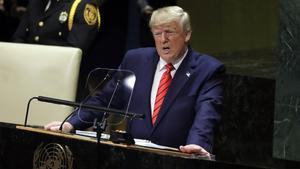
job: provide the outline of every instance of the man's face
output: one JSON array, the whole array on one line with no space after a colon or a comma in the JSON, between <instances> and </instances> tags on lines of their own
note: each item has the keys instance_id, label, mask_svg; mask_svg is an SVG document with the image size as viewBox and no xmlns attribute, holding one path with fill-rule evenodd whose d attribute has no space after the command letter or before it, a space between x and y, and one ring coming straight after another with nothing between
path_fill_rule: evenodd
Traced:
<instances>
[{"instance_id":1,"label":"man's face","mask_svg":"<svg viewBox=\"0 0 300 169\"><path fill-rule=\"evenodd\" d=\"M185 32L182 28L182 27L178 22L174 21L172 21L172 22L159 25L153 27L152 30L153 36L155 41L156 49L159 55L162 59L168 63L174 61L183 55L187 47L187 44L190 38L191 34L191 32Z\"/></svg>"}]
</instances>

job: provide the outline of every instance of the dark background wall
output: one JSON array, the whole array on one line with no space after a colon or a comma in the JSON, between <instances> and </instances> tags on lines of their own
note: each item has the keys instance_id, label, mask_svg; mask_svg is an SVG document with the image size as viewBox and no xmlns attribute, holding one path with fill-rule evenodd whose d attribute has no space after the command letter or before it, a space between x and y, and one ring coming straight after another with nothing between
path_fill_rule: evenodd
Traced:
<instances>
[{"instance_id":1,"label":"dark background wall","mask_svg":"<svg viewBox=\"0 0 300 169\"><path fill-rule=\"evenodd\" d=\"M104 67L117 68L117 67L121 61L124 54L126 50L126 44L128 21L128 0L108 0L101 6L101 26L100 31L94 44L91 52L89 61L90 69L98 67Z\"/></svg>"},{"instance_id":2,"label":"dark background wall","mask_svg":"<svg viewBox=\"0 0 300 169\"><path fill-rule=\"evenodd\" d=\"M278 4L278 0L238 0L240 1L232 0L212 0L208 1L202 0L195 1L191 0L177 0L178 4L187 10L191 15L193 30L192 44L194 48L205 52L214 53L221 53L241 51L246 51L260 49L272 49L277 46L279 13Z\"/></svg>"}]
</instances>

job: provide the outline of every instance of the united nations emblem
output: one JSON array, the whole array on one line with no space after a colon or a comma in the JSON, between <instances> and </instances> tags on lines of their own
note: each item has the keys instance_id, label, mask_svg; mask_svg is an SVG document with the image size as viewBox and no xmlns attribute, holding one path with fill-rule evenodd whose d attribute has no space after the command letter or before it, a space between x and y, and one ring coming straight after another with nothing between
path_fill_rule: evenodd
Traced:
<instances>
[{"instance_id":1,"label":"united nations emblem","mask_svg":"<svg viewBox=\"0 0 300 169\"><path fill-rule=\"evenodd\" d=\"M36 149L34 153L33 164L33 169L72 169L73 162L73 158L72 153L68 147L69 146L63 146L59 144L55 143L50 143L46 145L45 146L42 142Z\"/></svg>"},{"instance_id":2,"label":"united nations emblem","mask_svg":"<svg viewBox=\"0 0 300 169\"><path fill-rule=\"evenodd\" d=\"M87 24L90 25L95 25L97 22L97 10L95 6L90 4L86 4L84 11L84 18Z\"/></svg>"},{"instance_id":3,"label":"united nations emblem","mask_svg":"<svg viewBox=\"0 0 300 169\"><path fill-rule=\"evenodd\" d=\"M64 11L60 13L59 18L59 22L62 23L66 22L68 18L68 13L65 11Z\"/></svg>"}]
</instances>

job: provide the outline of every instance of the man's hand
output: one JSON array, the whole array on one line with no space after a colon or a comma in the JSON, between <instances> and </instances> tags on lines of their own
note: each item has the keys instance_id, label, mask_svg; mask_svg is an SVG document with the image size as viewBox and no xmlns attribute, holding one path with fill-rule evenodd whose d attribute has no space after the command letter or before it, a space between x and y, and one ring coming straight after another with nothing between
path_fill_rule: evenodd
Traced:
<instances>
[{"instance_id":1,"label":"man's hand","mask_svg":"<svg viewBox=\"0 0 300 169\"><path fill-rule=\"evenodd\" d=\"M52 122L44 126L45 131L46 130L55 131L59 131L60 126L62 122L57 121L53 121L55 122ZM74 129L73 125L68 122L65 122L62 127L62 132L70 132Z\"/></svg>"},{"instance_id":2,"label":"man's hand","mask_svg":"<svg viewBox=\"0 0 300 169\"><path fill-rule=\"evenodd\" d=\"M190 145L180 146L179 149L180 151L186 153L193 154L197 154L201 156L208 157L210 157L210 153L205 150L205 149L198 145L192 144L188 144Z\"/></svg>"}]
</instances>

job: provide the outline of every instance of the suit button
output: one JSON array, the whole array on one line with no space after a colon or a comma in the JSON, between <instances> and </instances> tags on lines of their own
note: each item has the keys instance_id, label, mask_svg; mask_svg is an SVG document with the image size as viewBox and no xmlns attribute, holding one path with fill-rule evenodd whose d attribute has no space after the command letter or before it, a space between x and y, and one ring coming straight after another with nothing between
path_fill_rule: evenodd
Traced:
<instances>
[{"instance_id":1,"label":"suit button","mask_svg":"<svg viewBox=\"0 0 300 169\"><path fill-rule=\"evenodd\" d=\"M62 36L62 32L58 32L58 35L61 36Z\"/></svg>"},{"instance_id":2,"label":"suit button","mask_svg":"<svg viewBox=\"0 0 300 169\"><path fill-rule=\"evenodd\" d=\"M44 22L42 21L41 21L38 23L39 27L43 27L44 26Z\"/></svg>"},{"instance_id":3,"label":"suit button","mask_svg":"<svg viewBox=\"0 0 300 169\"><path fill-rule=\"evenodd\" d=\"M26 28L25 31L28 32L29 30L29 28Z\"/></svg>"},{"instance_id":4,"label":"suit button","mask_svg":"<svg viewBox=\"0 0 300 169\"><path fill-rule=\"evenodd\" d=\"M39 36L35 36L34 39L37 43L39 40Z\"/></svg>"}]
</instances>

